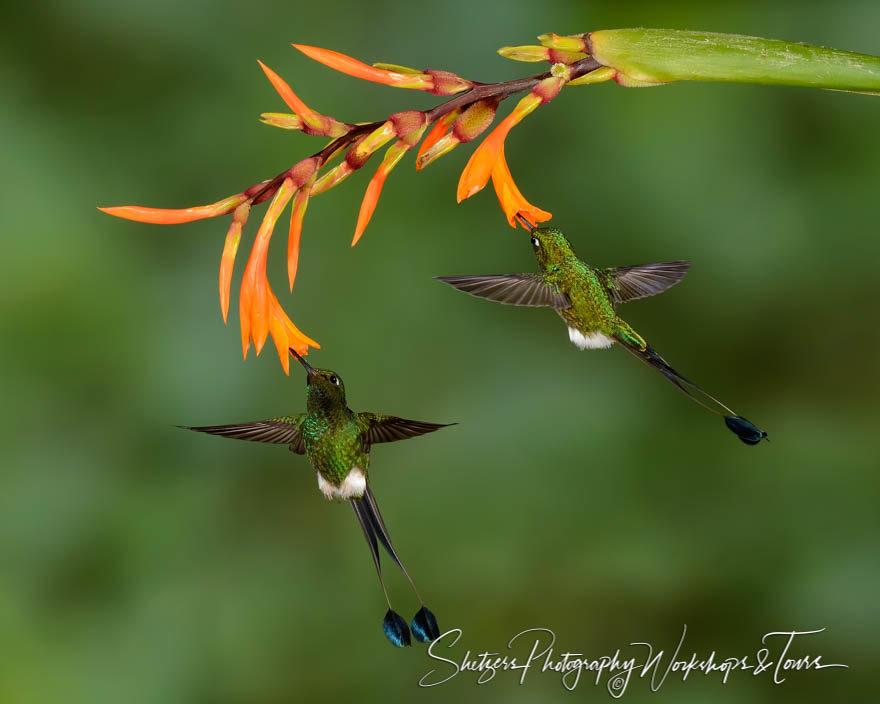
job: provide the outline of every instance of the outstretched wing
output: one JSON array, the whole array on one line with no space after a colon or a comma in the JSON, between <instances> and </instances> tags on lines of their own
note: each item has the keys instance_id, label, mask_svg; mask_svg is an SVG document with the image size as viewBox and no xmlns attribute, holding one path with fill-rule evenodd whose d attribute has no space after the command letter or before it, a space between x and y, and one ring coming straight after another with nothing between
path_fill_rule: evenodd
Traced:
<instances>
[{"instance_id":1,"label":"outstretched wing","mask_svg":"<svg viewBox=\"0 0 880 704\"><path fill-rule=\"evenodd\" d=\"M620 303L656 295L666 290L680 281L686 274L690 266L690 261L676 261L656 263L639 266L629 266L606 269L602 272L605 284L609 291L615 303Z\"/></svg>"},{"instance_id":2,"label":"outstretched wing","mask_svg":"<svg viewBox=\"0 0 880 704\"><path fill-rule=\"evenodd\" d=\"M440 424L411 420L393 416L370 413L358 413L358 420L365 448L375 443L390 442L412 438L455 424Z\"/></svg>"},{"instance_id":3,"label":"outstretched wing","mask_svg":"<svg viewBox=\"0 0 880 704\"><path fill-rule=\"evenodd\" d=\"M291 451L300 454L305 454L305 447L300 429L305 414L299 414L294 416L285 416L261 421L215 426L192 427L180 426L185 429L232 438L274 444L285 444L290 446Z\"/></svg>"},{"instance_id":4,"label":"outstretched wing","mask_svg":"<svg viewBox=\"0 0 880 704\"><path fill-rule=\"evenodd\" d=\"M554 286L545 282L542 277L536 274L512 274L508 275L462 276L435 277L435 278L471 295L510 305L537 307L552 307L558 309L570 308L571 304L569 297L564 293L557 292Z\"/></svg>"}]
</instances>

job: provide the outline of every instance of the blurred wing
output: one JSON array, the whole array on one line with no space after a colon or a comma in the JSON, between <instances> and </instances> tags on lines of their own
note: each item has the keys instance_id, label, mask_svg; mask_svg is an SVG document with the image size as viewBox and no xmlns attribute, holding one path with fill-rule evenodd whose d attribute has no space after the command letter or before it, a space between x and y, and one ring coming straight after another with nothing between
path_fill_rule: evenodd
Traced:
<instances>
[{"instance_id":1,"label":"blurred wing","mask_svg":"<svg viewBox=\"0 0 880 704\"><path fill-rule=\"evenodd\" d=\"M512 274L508 275L464 276L437 277L435 278L471 295L510 305L537 307L552 307L559 310L571 307L571 302L566 294L556 292L555 287L545 282L541 276L534 274Z\"/></svg>"},{"instance_id":2,"label":"blurred wing","mask_svg":"<svg viewBox=\"0 0 880 704\"><path fill-rule=\"evenodd\" d=\"M299 414L295 416L287 416L253 422L216 426L192 427L180 426L191 430L231 438L274 444L284 444L289 445L291 450L299 454L305 454L305 448L300 429L305 414Z\"/></svg>"},{"instance_id":3,"label":"blurred wing","mask_svg":"<svg viewBox=\"0 0 880 704\"><path fill-rule=\"evenodd\" d=\"M406 419L398 417L371 413L358 413L358 421L362 428L362 435L365 447L377 443L399 441L419 436L455 424L437 424Z\"/></svg>"},{"instance_id":4,"label":"blurred wing","mask_svg":"<svg viewBox=\"0 0 880 704\"><path fill-rule=\"evenodd\" d=\"M690 266L690 261L673 261L637 266L610 268L603 271L605 283L610 292L615 303L620 303L656 295L666 290L680 281L686 274Z\"/></svg>"}]
</instances>

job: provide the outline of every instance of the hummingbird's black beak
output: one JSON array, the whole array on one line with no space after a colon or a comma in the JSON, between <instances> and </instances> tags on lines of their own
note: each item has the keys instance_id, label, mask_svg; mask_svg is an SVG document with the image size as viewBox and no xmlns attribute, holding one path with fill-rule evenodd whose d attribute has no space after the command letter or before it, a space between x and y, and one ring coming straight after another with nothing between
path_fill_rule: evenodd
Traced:
<instances>
[{"instance_id":1,"label":"hummingbird's black beak","mask_svg":"<svg viewBox=\"0 0 880 704\"><path fill-rule=\"evenodd\" d=\"M305 369L309 377L313 376L317 376L317 372L305 359L292 348L289 348L289 351L292 356L300 362Z\"/></svg>"},{"instance_id":2,"label":"hummingbird's black beak","mask_svg":"<svg viewBox=\"0 0 880 704\"><path fill-rule=\"evenodd\" d=\"M516 217L520 222L530 233L534 230L536 226L528 221L526 218L519 213L516 213Z\"/></svg>"}]
</instances>

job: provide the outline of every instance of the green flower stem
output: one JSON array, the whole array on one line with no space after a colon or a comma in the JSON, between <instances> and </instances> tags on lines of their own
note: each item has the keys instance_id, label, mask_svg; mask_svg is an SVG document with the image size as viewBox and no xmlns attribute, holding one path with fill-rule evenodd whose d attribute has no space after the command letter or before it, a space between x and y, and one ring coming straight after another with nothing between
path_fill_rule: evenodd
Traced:
<instances>
[{"instance_id":1,"label":"green flower stem","mask_svg":"<svg viewBox=\"0 0 880 704\"><path fill-rule=\"evenodd\" d=\"M654 85L679 80L714 81L800 86L875 94L880 94L880 57L793 42L722 33L656 29L616 29L595 31L585 35L588 51L599 63L617 69L619 82L625 85Z\"/></svg>"}]
</instances>

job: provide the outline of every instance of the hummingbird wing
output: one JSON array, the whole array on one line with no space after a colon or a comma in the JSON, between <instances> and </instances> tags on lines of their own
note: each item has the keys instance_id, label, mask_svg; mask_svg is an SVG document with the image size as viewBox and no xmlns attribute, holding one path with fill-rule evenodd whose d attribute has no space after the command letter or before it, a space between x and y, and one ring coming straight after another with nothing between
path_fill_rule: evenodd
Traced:
<instances>
[{"instance_id":1,"label":"hummingbird wing","mask_svg":"<svg viewBox=\"0 0 880 704\"><path fill-rule=\"evenodd\" d=\"M377 443L398 441L416 437L454 424L440 424L411 420L393 416L364 412L358 414L358 423L365 448L368 449L370 445Z\"/></svg>"},{"instance_id":2,"label":"hummingbird wing","mask_svg":"<svg viewBox=\"0 0 880 704\"><path fill-rule=\"evenodd\" d=\"M601 273L605 284L609 291L615 303L620 303L656 295L663 292L683 279L691 265L689 261L680 260L637 266L628 266L604 269Z\"/></svg>"},{"instance_id":3,"label":"hummingbird wing","mask_svg":"<svg viewBox=\"0 0 880 704\"><path fill-rule=\"evenodd\" d=\"M285 444L290 446L291 451L300 454L305 454L305 447L300 428L306 414L299 414L294 416L284 416L260 421L216 426L193 427L181 426L185 429L232 438L274 444Z\"/></svg>"},{"instance_id":4,"label":"hummingbird wing","mask_svg":"<svg viewBox=\"0 0 880 704\"><path fill-rule=\"evenodd\" d=\"M549 284L539 274L510 274L508 275L461 276L435 277L435 278L471 295L510 305L537 307L552 307L558 309L571 308L571 301L565 293L559 292L553 285Z\"/></svg>"}]
</instances>

